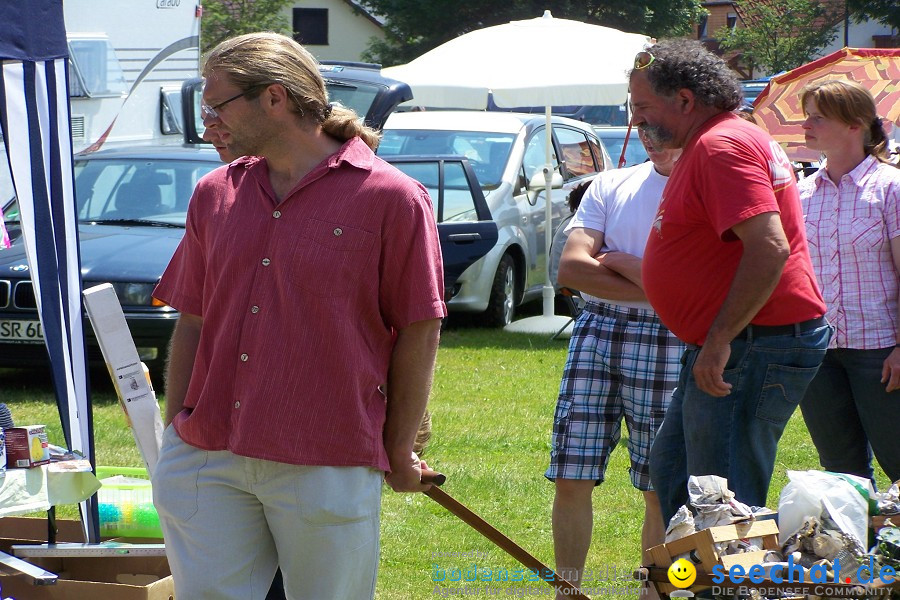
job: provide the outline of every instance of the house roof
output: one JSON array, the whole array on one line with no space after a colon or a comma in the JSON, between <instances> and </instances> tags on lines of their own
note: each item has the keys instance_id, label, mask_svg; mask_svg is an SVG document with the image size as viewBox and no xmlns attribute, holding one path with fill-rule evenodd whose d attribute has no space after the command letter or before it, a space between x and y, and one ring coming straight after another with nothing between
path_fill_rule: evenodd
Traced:
<instances>
[{"instance_id":1,"label":"house roof","mask_svg":"<svg viewBox=\"0 0 900 600\"><path fill-rule=\"evenodd\" d=\"M373 12L359 3L353 0L343 0L346 4L350 5L354 12L363 16L378 26L383 28L385 23L385 18Z\"/></svg>"}]
</instances>

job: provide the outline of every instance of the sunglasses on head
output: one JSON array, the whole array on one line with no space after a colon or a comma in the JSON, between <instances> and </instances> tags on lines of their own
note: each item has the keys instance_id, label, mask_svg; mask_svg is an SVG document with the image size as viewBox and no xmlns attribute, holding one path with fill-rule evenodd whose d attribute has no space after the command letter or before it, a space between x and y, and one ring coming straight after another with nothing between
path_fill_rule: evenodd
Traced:
<instances>
[{"instance_id":1,"label":"sunglasses on head","mask_svg":"<svg viewBox=\"0 0 900 600\"><path fill-rule=\"evenodd\" d=\"M634 69L637 70L643 69L648 67L654 62L655 58L650 52L646 51L641 51L635 56L634 63Z\"/></svg>"}]
</instances>

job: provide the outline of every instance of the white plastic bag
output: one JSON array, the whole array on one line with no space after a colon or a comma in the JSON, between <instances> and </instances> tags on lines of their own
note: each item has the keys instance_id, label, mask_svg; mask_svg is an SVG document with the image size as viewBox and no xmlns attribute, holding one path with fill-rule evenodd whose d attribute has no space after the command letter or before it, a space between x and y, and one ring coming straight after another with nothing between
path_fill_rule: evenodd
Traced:
<instances>
[{"instance_id":1,"label":"white plastic bag","mask_svg":"<svg viewBox=\"0 0 900 600\"><path fill-rule=\"evenodd\" d=\"M778 513L779 533L779 542L783 545L802 525L805 518L810 516L819 517L824 513L845 533L854 537L864 552L868 538L869 500L875 493L870 480L850 475L810 470L808 471L788 471L789 482L780 493Z\"/></svg>"}]
</instances>

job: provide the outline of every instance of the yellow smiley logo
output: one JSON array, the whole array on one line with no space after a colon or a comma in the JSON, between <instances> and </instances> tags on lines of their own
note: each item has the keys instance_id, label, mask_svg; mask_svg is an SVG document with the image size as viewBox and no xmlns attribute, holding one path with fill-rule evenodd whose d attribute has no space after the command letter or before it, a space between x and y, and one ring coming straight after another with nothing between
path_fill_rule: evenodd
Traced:
<instances>
[{"instance_id":1,"label":"yellow smiley logo","mask_svg":"<svg viewBox=\"0 0 900 600\"><path fill-rule=\"evenodd\" d=\"M685 559L679 559L672 564L668 570L668 578L671 584L678 588L686 588L692 585L696 578L696 569L692 562Z\"/></svg>"}]
</instances>

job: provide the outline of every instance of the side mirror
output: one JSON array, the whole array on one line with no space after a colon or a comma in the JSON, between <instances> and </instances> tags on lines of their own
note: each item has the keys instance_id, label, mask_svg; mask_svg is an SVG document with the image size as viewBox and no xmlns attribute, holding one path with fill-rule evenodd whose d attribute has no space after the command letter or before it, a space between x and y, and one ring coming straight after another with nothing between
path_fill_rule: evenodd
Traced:
<instances>
[{"instance_id":1,"label":"side mirror","mask_svg":"<svg viewBox=\"0 0 900 600\"><path fill-rule=\"evenodd\" d=\"M186 81L182 84L181 95L181 105L184 130L184 142L187 144L198 144L203 143L202 136L205 130L200 109L200 101L203 89L203 78L194 78Z\"/></svg>"},{"instance_id":2,"label":"side mirror","mask_svg":"<svg viewBox=\"0 0 900 600\"><path fill-rule=\"evenodd\" d=\"M530 192L538 192L546 188L546 182L543 170L535 173L528 183L527 190ZM556 170L554 170L551 179L551 189L561 189L563 186L563 182L562 175Z\"/></svg>"}]
</instances>

